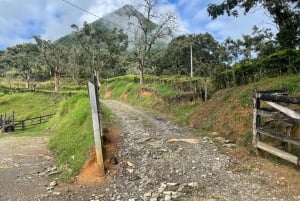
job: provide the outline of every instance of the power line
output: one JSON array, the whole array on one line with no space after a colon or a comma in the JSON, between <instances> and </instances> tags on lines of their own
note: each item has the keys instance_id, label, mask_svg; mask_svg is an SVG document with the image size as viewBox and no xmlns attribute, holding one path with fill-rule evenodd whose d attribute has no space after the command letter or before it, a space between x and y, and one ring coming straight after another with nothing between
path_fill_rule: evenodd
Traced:
<instances>
[{"instance_id":1,"label":"power line","mask_svg":"<svg viewBox=\"0 0 300 201\"><path fill-rule=\"evenodd\" d=\"M95 17L99 19L102 19L107 22L123 30L126 30L131 33L135 35L136 36L140 36L142 38L144 37L143 34L138 31L132 31L129 25L127 29L103 17L101 17L90 11L75 4L67 0L61 0L64 2L78 9ZM141 29L141 27L131 22L130 21L130 25L132 25L138 28L139 29ZM132 43L137 44L137 41L133 40L134 41L128 41L128 43ZM136 15L135 17L137 18ZM125 22L124 20L123 22Z\"/></svg>"},{"instance_id":2,"label":"power line","mask_svg":"<svg viewBox=\"0 0 300 201\"><path fill-rule=\"evenodd\" d=\"M71 2L66 0L61 0L64 2L82 11L94 16L95 17L99 19L102 19L107 22L117 27L119 27L119 28L124 30L124 28L113 22L109 20L99 16L94 13L90 12L90 11L79 6ZM131 29L127 29L127 31L132 32L130 33L136 34L135 32L130 30ZM139 26L133 23L131 23L132 25L138 27L139 29Z\"/></svg>"}]
</instances>

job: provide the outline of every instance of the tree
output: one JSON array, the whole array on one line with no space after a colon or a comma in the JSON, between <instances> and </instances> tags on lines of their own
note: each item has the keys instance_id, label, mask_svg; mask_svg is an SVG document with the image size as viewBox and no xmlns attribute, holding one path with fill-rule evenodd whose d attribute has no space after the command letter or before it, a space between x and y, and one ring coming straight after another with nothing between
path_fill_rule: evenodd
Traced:
<instances>
[{"instance_id":1,"label":"tree","mask_svg":"<svg viewBox=\"0 0 300 201\"><path fill-rule=\"evenodd\" d=\"M84 22L82 30L77 25L73 24L70 26L75 30L75 34L81 46L86 53L90 61L89 64L92 68L93 73L97 79L98 85L100 85L100 77L101 69L108 68L114 68L118 60L118 56L124 51L125 51L128 46L128 38L126 34L120 29L115 28L110 31L105 28L100 26L96 27L92 27L89 23Z\"/></svg>"},{"instance_id":2,"label":"tree","mask_svg":"<svg viewBox=\"0 0 300 201\"><path fill-rule=\"evenodd\" d=\"M253 29L252 35L243 35L242 39L233 40L233 39L229 37L225 39L222 45L225 48L228 55L228 64L232 64L238 61L239 60L248 60L252 59L254 55L263 56L267 56L275 52L277 47L276 46L273 36L273 34L270 29L260 29L256 26L254 26Z\"/></svg>"},{"instance_id":3,"label":"tree","mask_svg":"<svg viewBox=\"0 0 300 201\"><path fill-rule=\"evenodd\" d=\"M81 86L82 83L81 82L82 79L85 79L91 75L91 69L85 67L88 65L87 63L89 60L87 55L85 51L84 51L79 47L75 45L76 46L71 46L69 49L69 55L66 71L72 78L77 85L80 86Z\"/></svg>"},{"instance_id":4,"label":"tree","mask_svg":"<svg viewBox=\"0 0 300 201\"><path fill-rule=\"evenodd\" d=\"M188 75L190 70L189 64L190 62L190 41L187 35L182 35L175 38L170 42L162 55L160 56L158 65L156 65L160 67L157 70L159 74L174 75L174 74L181 75Z\"/></svg>"},{"instance_id":5,"label":"tree","mask_svg":"<svg viewBox=\"0 0 300 201\"><path fill-rule=\"evenodd\" d=\"M11 58L11 65L22 77L26 82L26 88L29 88L30 84L30 82L32 79L34 75L35 72L36 74L41 63L40 60L40 56L39 51L36 45L34 44L29 43L27 44L23 44L17 45L13 47L8 48L7 51L8 54Z\"/></svg>"},{"instance_id":6,"label":"tree","mask_svg":"<svg viewBox=\"0 0 300 201\"><path fill-rule=\"evenodd\" d=\"M154 9L157 5L157 0L143 0L143 4L139 6L139 10L143 10L145 12L142 14L132 7L128 7L129 11L127 13L129 17L135 17L137 21L137 24L133 24L135 35L135 41L133 50L133 54L138 67L139 72L140 76L140 84L143 85L144 81L144 71L145 67L151 65L151 51L153 46L160 40L164 39L172 33L172 29L174 29L175 21L175 17L172 13L160 14Z\"/></svg>"},{"instance_id":7,"label":"tree","mask_svg":"<svg viewBox=\"0 0 300 201\"><path fill-rule=\"evenodd\" d=\"M210 16L214 19L226 13L228 16L232 16L237 17L239 13L238 12L237 8L243 8L245 14L246 14L258 7L262 7L268 11L269 15L273 18L273 22L278 26L278 32L276 38L278 42L282 48L292 48L299 47L300 43L300 4L298 0L272 0L274 1L266 0L226 0L219 4L209 4L208 8L207 10Z\"/></svg>"},{"instance_id":8,"label":"tree","mask_svg":"<svg viewBox=\"0 0 300 201\"><path fill-rule=\"evenodd\" d=\"M66 65L68 56L67 55L67 49L64 47L60 45L53 42L44 40L39 36L33 36L41 53L42 57L44 61L50 69L50 73L52 74L53 72L55 83L54 90L57 92L59 88L60 84L61 74L63 73L64 69L64 65Z\"/></svg>"},{"instance_id":9,"label":"tree","mask_svg":"<svg viewBox=\"0 0 300 201\"><path fill-rule=\"evenodd\" d=\"M188 75L190 71L190 57L191 53L190 50L190 46L192 46L193 52L192 59L193 57L194 74L197 76L209 77L212 71L217 67L221 65L225 65L228 59L228 56L226 52L224 47L219 44L219 42L214 39L212 35L208 33L192 35L182 35L177 37L170 42L166 51L165 57L162 61L163 64L166 64L164 70L168 69L173 71L173 73L182 74Z\"/></svg>"}]
</instances>

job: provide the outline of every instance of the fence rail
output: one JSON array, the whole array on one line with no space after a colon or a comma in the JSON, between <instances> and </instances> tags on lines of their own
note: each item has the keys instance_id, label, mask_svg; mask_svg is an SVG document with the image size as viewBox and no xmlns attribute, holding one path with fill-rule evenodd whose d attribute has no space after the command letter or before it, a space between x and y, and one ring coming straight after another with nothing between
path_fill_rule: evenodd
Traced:
<instances>
[{"instance_id":1,"label":"fence rail","mask_svg":"<svg viewBox=\"0 0 300 201\"><path fill-rule=\"evenodd\" d=\"M281 90L259 91L255 90L253 94L253 144L255 148L268 152L281 158L289 161L299 166L300 164L299 156L291 154L292 146L300 146L300 136L292 136L291 130L300 126L300 114L293 109L289 108L289 104L293 104L300 105L300 97L288 97L288 90ZM283 150L275 147L262 141L264 135L280 141L287 144L287 150ZM267 125L271 121L276 122L278 127L284 128L286 129L271 128ZM262 103L263 104L268 107L262 107Z\"/></svg>"},{"instance_id":2,"label":"fence rail","mask_svg":"<svg viewBox=\"0 0 300 201\"><path fill-rule=\"evenodd\" d=\"M0 126L1 132L11 132L15 130L21 129L25 129L25 128L42 124L48 122L54 115L55 114L42 115L32 118L28 118L21 120L15 120L15 112L13 112L11 116L9 116L5 113L2 115L0 115Z\"/></svg>"},{"instance_id":3,"label":"fence rail","mask_svg":"<svg viewBox=\"0 0 300 201\"><path fill-rule=\"evenodd\" d=\"M39 116L38 117L23 119L25 120L14 121L14 125L15 129L26 129L24 128L37 125L41 125L40 124L48 122L54 115L55 114L47 114L49 115Z\"/></svg>"}]
</instances>

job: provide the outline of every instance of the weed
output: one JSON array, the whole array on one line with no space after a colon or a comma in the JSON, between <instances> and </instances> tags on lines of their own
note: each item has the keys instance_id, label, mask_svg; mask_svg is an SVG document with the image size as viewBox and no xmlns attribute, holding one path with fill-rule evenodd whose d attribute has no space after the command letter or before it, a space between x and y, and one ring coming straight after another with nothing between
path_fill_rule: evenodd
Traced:
<instances>
[{"instance_id":1,"label":"weed","mask_svg":"<svg viewBox=\"0 0 300 201\"><path fill-rule=\"evenodd\" d=\"M175 107L171 107L171 110L172 116L176 119L177 123L182 124L180 125L185 125L188 118L195 110L198 106L197 102L192 104L184 105Z\"/></svg>"},{"instance_id":2,"label":"weed","mask_svg":"<svg viewBox=\"0 0 300 201\"><path fill-rule=\"evenodd\" d=\"M238 98L241 105L241 106L245 107L250 105L252 102L251 93L250 91L246 91L246 92L241 93Z\"/></svg>"},{"instance_id":3,"label":"weed","mask_svg":"<svg viewBox=\"0 0 300 201\"><path fill-rule=\"evenodd\" d=\"M241 137L243 144L247 145L251 145L252 144L253 134L251 131L248 131L244 133L241 135Z\"/></svg>"}]
</instances>

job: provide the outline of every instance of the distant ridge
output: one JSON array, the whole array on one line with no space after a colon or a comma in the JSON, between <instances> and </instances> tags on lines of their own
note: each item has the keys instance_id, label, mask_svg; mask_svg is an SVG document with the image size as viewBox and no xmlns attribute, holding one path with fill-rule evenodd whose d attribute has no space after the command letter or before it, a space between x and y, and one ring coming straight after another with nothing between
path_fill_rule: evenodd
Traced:
<instances>
[{"instance_id":1,"label":"distant ridge","mask_svg":"<svg viewBox=\"0 0 300 201\"><path fill-rule=\"evenodd\" d=\"M100 27L104 30L110 31L114 29L115 28L122 29L128 36L129 41L133 41L135 33L136 33L137 27L138 22L136 17L134 16L140 16L144 17L143 14L136 10L133 6L129 5L126 5L98 19L91 23L90 22L91 27L95 29L95 28ZM78 45L79 43L74 33L72 33L62 37L56 41L57 43L68 46L73 45ZM83 24L78 24L77 26L81 27L82 25ZM153 27L155 27L155 23L150 22L153 23Z\"/></svg>"}]
</instances>

